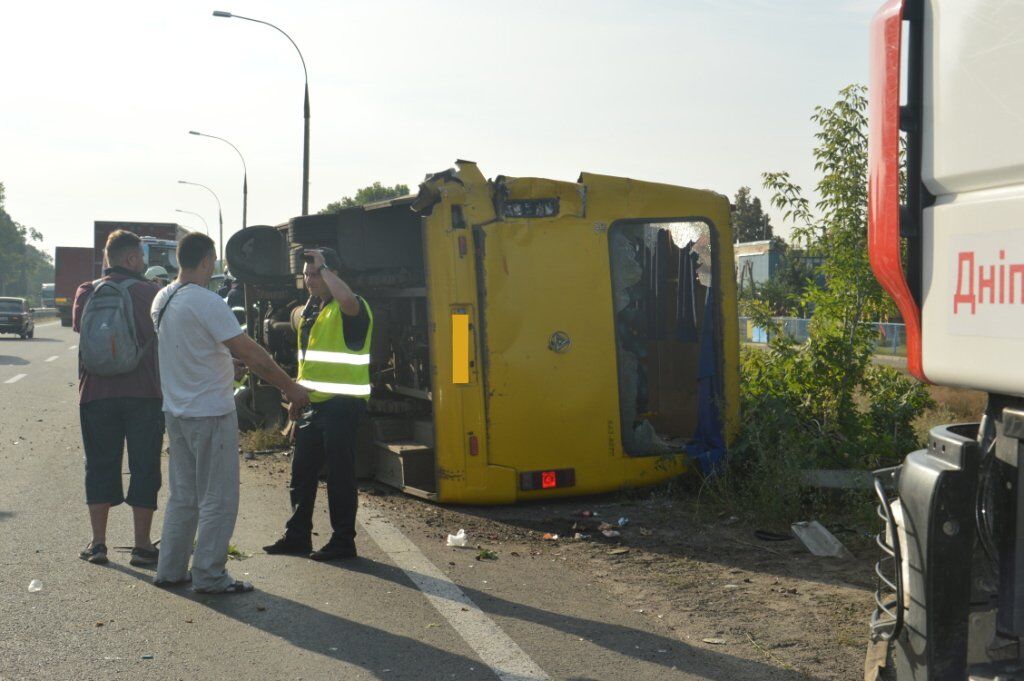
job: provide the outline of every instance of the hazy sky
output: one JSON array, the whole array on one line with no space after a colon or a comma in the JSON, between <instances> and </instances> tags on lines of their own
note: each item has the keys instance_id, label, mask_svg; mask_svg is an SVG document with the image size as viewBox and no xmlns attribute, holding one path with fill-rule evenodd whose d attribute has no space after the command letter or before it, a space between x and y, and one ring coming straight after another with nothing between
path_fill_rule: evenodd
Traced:
<instances>
[{"instance_id":1,"label":"hazy sky","mask_svg":"<svg viewBox=\"0 0 1024 681\"><path fill-rule=\"evenodd\" d=\"M179 178L208 185L221 197L227 237L241 222L241 163L230 146L186 134L190 128L227 138L241 149L249 169L248 224L276 224L301 213L302 70L297 54L285 37L265 25L210 16L215 8L269 21L287 31L303 51L309 71L311 99L311 212L375 180L412 186L460 158L477 161L485 175L536 176L574 181L581 170L711 189L731 196L743 184L767 199L759 184L762 170L789 170L804 187L813 186L811 109L832 101L840 87L867 79L867 22L882 0L686 0L467 2L351 2L347 0L114 2L0 0L0 181L6 185L8 213L45 234L44 247L90 244L93 220L175 221L196 229L200 220L173 212L177 208L201 213L216 231L216 204L206 191L177 184Z\"/></svg>"}]
</instances>

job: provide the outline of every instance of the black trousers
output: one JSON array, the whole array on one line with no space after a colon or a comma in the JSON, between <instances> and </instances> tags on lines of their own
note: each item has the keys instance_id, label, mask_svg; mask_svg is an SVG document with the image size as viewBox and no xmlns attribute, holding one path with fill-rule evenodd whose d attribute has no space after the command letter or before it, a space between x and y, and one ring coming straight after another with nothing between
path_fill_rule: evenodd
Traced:
<instances>
[{"instance_id":1,"label":"black trousers","mask_svg":"<svg viewBox=\"0 0 1024 681\"><path fill-rule=\"evenodd\" d=\"M355 524L358 502L358 491L355 473L356 434L359 420L366 408L364 400L350 397L337 397L312 405L312 416L298 421L292 466L290 492L293 514L286 524L287 535L303 540L309 539L312 531L314 507L318 484L318 473L326 462L327 469L327 490L330 519L333 532L332 541L351 541L355 536Z\"/></svg>"}]
</instances>

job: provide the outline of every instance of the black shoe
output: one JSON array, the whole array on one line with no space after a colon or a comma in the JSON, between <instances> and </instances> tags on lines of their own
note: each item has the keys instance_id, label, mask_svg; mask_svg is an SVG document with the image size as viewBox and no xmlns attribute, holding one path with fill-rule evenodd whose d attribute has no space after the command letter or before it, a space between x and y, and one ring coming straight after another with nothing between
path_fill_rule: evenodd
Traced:
<instances>
[{"instance_id":1,"label":"black shoe","mask_svg":"<svg viewBox=\"0 0 1024 681\"><path fill-rule=\"evenodd\" d=\"M330 542L319 550L309 554L310 559L318 561L325 561L347 559L353 559L357 557L357 553L354 542Z\"/></svg>"},{"instance_id":2,"label":"black shoe","mask_svg":"<svg viewBox=\"0 0 1024 681\"><path fill-rule=\"evenodd\" d=\"M274 543L263 547L266 554L275 555L309 555L312 550L312 545L310 540L302 541L289 536L287 534Z\"/></svg>"}]
</instances>

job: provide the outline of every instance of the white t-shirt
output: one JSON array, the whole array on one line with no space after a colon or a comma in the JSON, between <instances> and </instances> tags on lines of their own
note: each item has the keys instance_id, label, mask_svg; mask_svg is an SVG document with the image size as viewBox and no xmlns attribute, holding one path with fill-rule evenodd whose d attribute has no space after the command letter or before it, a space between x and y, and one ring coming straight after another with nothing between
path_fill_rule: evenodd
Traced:
<instances>
[{"instance_id":1,"label":"white t-shirt","mask_svg":"<svg viewBox=\"0 0 1024 681\"><path fill-rule=\"evenodd\" d=\"M221 417L235 410L233 391L233 362L224 341L239 336L242 332L238 322L225 301L206 288L193 284L181 285L174 283L160 290L153 301L151 313L155 326L161 310L175 290L180 289L171 299L158 327L158 351L164 411L175 417Z\"/></svg>"}]
</instances>

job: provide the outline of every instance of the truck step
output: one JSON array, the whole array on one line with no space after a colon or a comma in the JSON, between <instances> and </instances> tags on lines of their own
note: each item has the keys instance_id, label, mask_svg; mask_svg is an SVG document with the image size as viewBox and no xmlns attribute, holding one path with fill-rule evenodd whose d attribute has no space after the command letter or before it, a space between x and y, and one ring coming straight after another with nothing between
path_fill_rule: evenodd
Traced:
<instances>
[{"instance_id":1,"label":"truck step","mask_svg":"<svg viewBox=\"0 0 1024 681\"><path fill-rule=\"evenodd\" d=\"M417 442L408 441L400 442L386 442L378 441L374 443L377 454L376 480L411 494L430 499L436 498L435 455L433 447Z\"/></svg>"}]
</instances>

